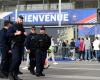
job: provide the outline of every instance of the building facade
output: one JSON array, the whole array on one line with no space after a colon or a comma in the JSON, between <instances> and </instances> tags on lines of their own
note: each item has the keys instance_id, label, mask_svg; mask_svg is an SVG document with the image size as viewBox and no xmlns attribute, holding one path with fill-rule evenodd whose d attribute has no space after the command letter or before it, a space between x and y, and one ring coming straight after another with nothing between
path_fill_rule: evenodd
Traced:
<instances>
[{"instance_id":1,"label":"building facade","mask_svg":"<svg viewBox=\"0 0 100 80\"><path fill-rule=\"evenodd\" d=\"M20 9L21 11L26 10L58 10L59 6L58 3L59 5L59 0L0 0L0 11L14 11L17 7L19 11ZM98 8L99 6L99 0L61 0L62 4L61 3L62 9L79 9L82 8L80 9L87 8Z\"/></svg>"}]
</instances>

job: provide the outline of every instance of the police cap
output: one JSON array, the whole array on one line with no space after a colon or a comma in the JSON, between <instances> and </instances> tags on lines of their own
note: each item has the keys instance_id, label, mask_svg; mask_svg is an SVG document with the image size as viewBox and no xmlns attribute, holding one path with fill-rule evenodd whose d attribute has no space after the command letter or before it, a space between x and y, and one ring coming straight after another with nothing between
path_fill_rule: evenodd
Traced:
<instances>
[{"instance_id":1,"label":"police cap","mask_svg":"<svg viewBox=\"0 0 100 80\"><path fill-rule=\"evenodd\" d=\"M8 20L5 20L4 22L4 26L7 26L8 24L12 24L14 23Z\"/></svg>"},{"instance_id":2,"label":"police cap","mask_svg":"<svg viewBox=\"0 0 100 80\"><path fill-rule=\"evenodd\" d=\"M33 26L30 28L35 30L36 28L37 27Z\"/></svg>"},{"instance_id":3,"label":"police cap","mask_svg":"<svg viewBox=\"0 0 100 80\"><path fill-rule=\"evenodd\" d=\"M21 19L24 19L22 15L17 16Z\"/></svg>"},{"instance_id":4,"label":"police cap","mask_svg":"<svg viewBox=\"0 0 100 80\"><path fill-rule=\"evenodd\" d=\"M41 30L45 30L45 27L43 26L39 29Z\"/></svg>"}]
</instances>

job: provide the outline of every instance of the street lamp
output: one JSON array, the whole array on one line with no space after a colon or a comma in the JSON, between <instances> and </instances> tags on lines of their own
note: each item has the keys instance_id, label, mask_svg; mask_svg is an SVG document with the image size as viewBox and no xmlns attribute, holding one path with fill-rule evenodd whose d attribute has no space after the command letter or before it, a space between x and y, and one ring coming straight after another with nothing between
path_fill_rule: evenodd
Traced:
<instances>
[{"instance_id":1,"label":"street lamp","mask_svg":"<svg viewBox=\"0 0 100 80\"><path fill-rule=\"evenodd\" d=\"M98 0L98 8L100 8L100 0Z\"/></svg>"},{"instance_id":2,"label":"street lamp","mask_svg":"<svg viewBox=\"0 0 100 80\"><path fill-rule=\"evenodd\" d=\"M19 0L17 0L17 3L15 13L15 21L17 19L18 13L19 4Z\"/></svg>"},{"instance_id":3,"label":"street lamp","mask_svg":"<svg viewBox=\"0 0 100 80\"><path fill-rule=\"evenodd\" d=\"M43 1L43 11L44 9L44 0Z\"/></svg>"},{"instance_id":4,"label":"street lamp","mask_svg":"<svg viewBox=\"0 0 100 80\"><path fill-rule=\"evenodd\" d=\"M98 0L98 4L97 11L97 25L95 27L95 36L96 36L98 32L97 33L98 28L100 25L100 0Z\"/></svg>"},{"instance_id":5,"label":"street lamp","mask_svg":"<svg viewBox=\"0 0 100 80\"><path fill-rule=\"evenodd\" d=\"M61 27L61 0L59 0L59 27Z\"/></svg>"},{"instance_id":6,"label":"street lamp","mask_svg":"<svg viewBox=\"0 0 100 80\"><path fill-rule=\"evenodd\" d=\"M98 8L97 11L97 23L100 23L100 8Z\"/></svg>"},{"instance_id":7,"label":"street lamp","mask_svg":"<svg viewBox=\"0 0 100 80\"><path fill-rule=\"evenodd\" d=\"M100 0L98 0L98 4L97 11L97 23L100 23Z\"/></svg>"}]
</instances>

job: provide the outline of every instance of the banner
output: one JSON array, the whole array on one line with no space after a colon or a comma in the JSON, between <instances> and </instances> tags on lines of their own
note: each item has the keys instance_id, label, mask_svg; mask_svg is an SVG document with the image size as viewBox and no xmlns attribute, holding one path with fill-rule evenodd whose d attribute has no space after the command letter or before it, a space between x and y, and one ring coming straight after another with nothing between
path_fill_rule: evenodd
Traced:
<instances>
[{"instance_id":1,"label":"banner","mask_svg":"<svg viewBox=\"0 0 100 80\"><path fill-rule=\"evenodd\" d=\"M50 25L48 26L54 25L58 25L60 19L63 26L64 25L78 23L95 23L97 21L96 18L96 9L70 9L66 10L62 10L61 13L61 17L58 10L42 10L28 11L19 11L18 10L17 15L22 15L24 18L24 23L26 23L36 25ZM16 10L15 12L11 12L13 13L9 15L4 17L5 19L9 18L10 15L10 19L14 21L15 21L16 15Z\"/></svg>"},{"instance_id":2,"label":"banner","mask_svg":"<svg viewBox=\"0 0 100 80\"><path fill-rule=\"evenodd\" d=\"M97 16L96 12L97 12L96 8L91 8L89 9L74 9L62 10L61 12L61 16L59 15L59 11L57 10L37 10L33 11L35 10L31 11L19 11L18 10L17 15L22 15L24 18L24 23L28 25L41 25L39 26L43 25L47 25L53 27L53 26L57 26L59 24L59 20L61 20L61 24L64 25L79 23L83 23L81 24L88 23L96 23L97 21ZM92 35L94 35L95 34L94 29L96 28L93 28L97 25L78 25L78 28L79 36ZM13 21L15 21L16 16L16 12L12 12L12 14L10 14L4 17L4 19L9 19L9 17L10 15L10 19Z\"/></svg>"}]
</instances>

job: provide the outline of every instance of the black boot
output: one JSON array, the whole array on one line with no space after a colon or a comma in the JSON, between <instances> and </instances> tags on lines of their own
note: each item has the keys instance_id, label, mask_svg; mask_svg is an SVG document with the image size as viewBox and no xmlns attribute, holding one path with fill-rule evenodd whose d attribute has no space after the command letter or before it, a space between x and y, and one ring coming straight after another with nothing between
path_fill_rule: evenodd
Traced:
<instances>
[{"instance_id":1,"label":"black boot","mask_svg":"<svg viewBox=\"0 0 100 80\"><path fill-rule=\"evenodd\" d=\"M8 72L1 72L5 75L6 79L8 76Z\"/></svg>"},{"instance_id":2,"label":"black boot","mask_svg":"<svg viewBox=\"0 0 100 80\"><path fill-rule=\"evenodd\" d=\"M46 75L42 73L36 73L36 75L37 77L44 76Z\"/></svg>"},{"instance_id":3,"label":"black boot","mask_svg":"<svg viewBox=\"0 0 100 80\"><path fill-rule=\"evenodd\" d=\"M0 78L8 79L7 78L9 77L7 76L2 72L0 72Z\"/></svg>"},{"instance_id":4,"label":"black boot","mask_svg":"<svg viewBox=\"0 0 100 80\"><path fill-rule=\"evenodd\" d=\"M14 76L15 80L23 80L21 79L16 75Z\"/></svg>"},{"instance_id":5,"label":"black boot","mask_svg":"<svg viewBox=\"0 0 100 80\"><path fill-rule=\"evenodd\" d=\"M43 73L41 73L40 76L45 76L45 74Z\"/></svg>"},{"instance_id":6,"label":"black boot","mask_svg":"<svg viewBox=\"0 0 100 80\"><path fill-rule=\"evenodd\" d=\"M33 75L35 75L35 71L31 71L29 72Z\"/></svg>"},{"instance_id":7,"label":"black boot","mask_svg":"<svg viewBox=\"0 0 100 80\"><path fill-rule=\"evenodd\" d=\"M40 77L40 74L38 73L34 74L37 76L35 77Z\"/></svg>"},{"instance_id":8,"label":"black boot","mask_svg":"<svg viewBox=\"0 0 100 80\"><path fill-rule=\"evenodd\" d=\"M13 73L9 73L8 78L11 80L15 80L14 75Z\"/></svg>"}]
</instances>

